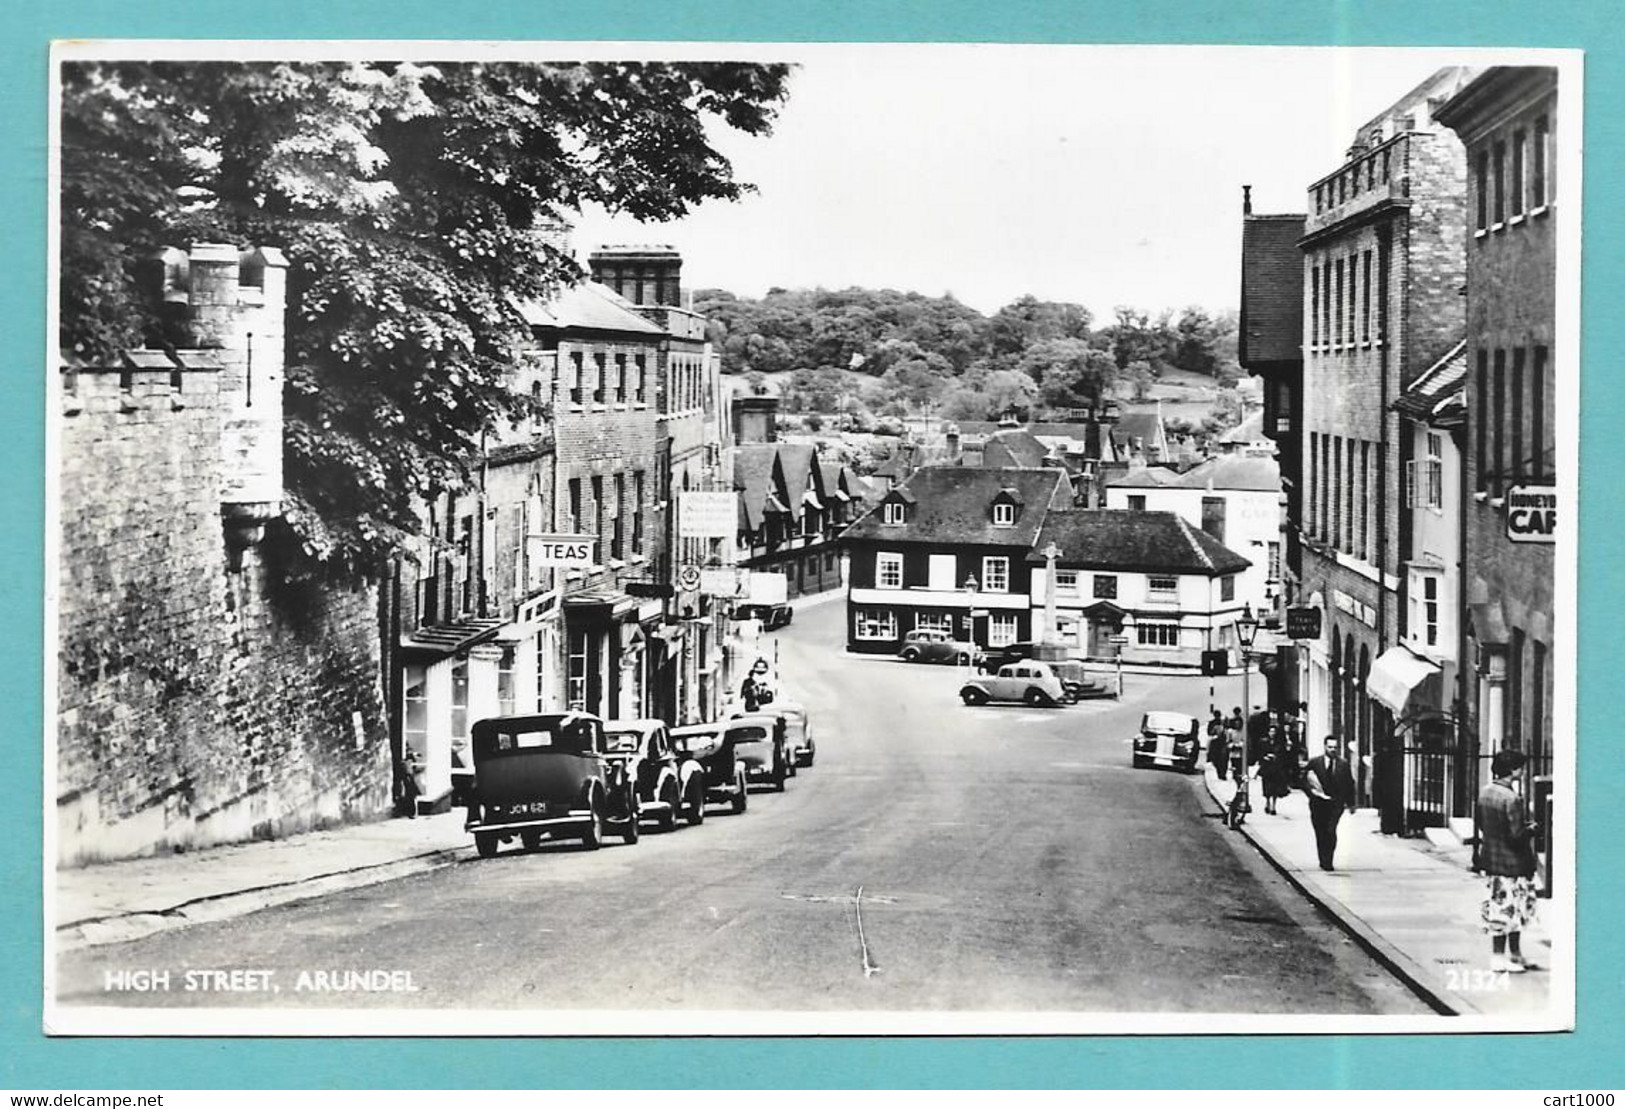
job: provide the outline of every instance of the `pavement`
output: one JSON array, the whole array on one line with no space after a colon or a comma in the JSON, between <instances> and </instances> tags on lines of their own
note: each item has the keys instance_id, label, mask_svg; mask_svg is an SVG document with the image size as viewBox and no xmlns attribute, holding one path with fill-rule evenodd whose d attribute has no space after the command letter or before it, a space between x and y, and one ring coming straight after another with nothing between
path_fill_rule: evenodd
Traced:
<instances>
[{"instance_id":1,"label":"pavement","mask_svg":"<svg viewBox=\"0 0 1625 1109\"><path fill-rule=\"evenodd\" d=\"M1489 973L1490 942L1478 919L1486 881L1471 871L1471 847L1450 839L1405 838L1381 832L1378 810L1360 808L1340 821L1333 872L1320 870L1306 794L1297 791L1277 801L1277 815L1267 815L1256 786L1250 799L1253 807L1240 831L1295 887L1335 919L1346 932L1441 1013L1467 1015L1533 1014L1545 1011L1551 996L1552 940L1540 915L1522 937L1522 950L1532 969L1522 974ZM1234 782L1219 779L1212 765L1203 767L1208 794L1225 809L1236 791Z\"/></svg>"}]
</instances>

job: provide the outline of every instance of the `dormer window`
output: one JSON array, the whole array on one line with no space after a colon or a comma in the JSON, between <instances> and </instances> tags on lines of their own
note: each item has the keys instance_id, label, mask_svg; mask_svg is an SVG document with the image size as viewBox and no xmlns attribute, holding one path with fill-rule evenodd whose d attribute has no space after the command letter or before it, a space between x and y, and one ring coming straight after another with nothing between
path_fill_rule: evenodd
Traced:
<instances>
[{"instance_id":1,"label":"dormer window","mask_svg":"<svg viewBox=\"0 0 1625 1109\"><path fill-rule=\"evenodd\" d=\"M906 521L906 509L903 503L895 501L888 501L883 506L883 523L887 525L903 525Z\"/></svg>"},{"instance_id":2,"label":"dormer window","mask_svg":"<svg viewBox=\"0 0 1625 1109\"><path fill-rule=\"evenodd\" d=\"M1015 505L1007 503L996 503L993 507L993 524L997 527L1013 527L1015 523Z\"/></svg>"}]
</instances>

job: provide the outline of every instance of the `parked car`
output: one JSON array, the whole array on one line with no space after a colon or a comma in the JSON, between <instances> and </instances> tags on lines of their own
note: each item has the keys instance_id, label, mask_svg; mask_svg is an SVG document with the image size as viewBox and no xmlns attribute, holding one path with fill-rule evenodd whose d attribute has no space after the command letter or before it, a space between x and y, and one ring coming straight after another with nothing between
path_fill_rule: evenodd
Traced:
<instances>
[{"instance_id":1,"label":"parked car","mask_svg":"<svg viewBox=\"0 0 1625 1109\"><path fill-rule=\"evenodd\" d=\"M665 722L657 719L609 720L604 727L609 758L623 760L635 784L641 813L645 818L653 817L662 831L674 831L680 817L694 825L704 821L705 775L697 761L674 752Z\"/></svg>"},{"instance_id":2,"label":"parked car","mask_svg":"<svg viewBox=\"0 0 1625 1109\"><path fill-rule=\"evenodd\" d=\"M792 700L778 700L770 708L785 719L787 735L786 741L792 767L811 768L816 756L816 745L809 713L805 705Z\"/></svg>"},{"instance_id":3,"label":"parked car","mask_svg":"<svg viewBox=\"0 0 1625 1109\"><path fill-rule=\"evenodd\" d=\"M608 829L616 832L629 844L637 843L639 810L635 784L623 759L610 757L602 721L592 714L572 713L485 718L475 723L470 737L474 771L466 829L473 833L479 855L489 858L497 853L500 844L517 836L528 850L536 848L544 837L579 837L586 849L598 849Z\"/></svg>"},{"instance_id":4,"label":"parked car","mask_svg":"<svg viewBox=\"0 0 1625 1109\"><path fill-rule=\"evenodd\" d=\"M991 675L980 675L967 679L958 693L966 705L980 705L992 702L1023 702L1036 707L1049 707L1058 705L1067 697L1062 682L1048 665L1042 662L1027 661L1006 665Z\"/></svg>"},{"instance_id":5,"label":"parked car","mask_svg":"<svg viewBox=\"0 0 1625 1109\"><path fill-rule=\"evenodd\" d=\"M729 732L726 720L673 728L669 734L674 750L681 756L691 758L699 764L703 772L704 797L707 802L729 803L734 814L743 814L748 808L747 777L746 765L737 756L733 739Z\"/></svg>"},{"instance_id":6,"label":"parked car","mask_svg":"<svg viewBox=\"0 0 1625 1109\"><path fill-rule=\"evenodd\" d=\"M816 753L816 744L813 738L810 717L807 709L803 704L790 700L775 700L757 710L760 715L777 716L785 732L785 744L787 755L788 777L796 777L799 768L812 766ZM750 714L741 709L732 714L736 718Z\"/></svg>"},{"instance_id":7,"label":"parked car","mask_svg":"<svg viewBox=\"0 0 1625 1109\"><path fill-rule=\"evenodd\" d=\"M1156 710L1144 713L1139 734L1134 737L1132 763L1136 768L1154 765L1174 766L1188 773L1195 772L1202 750L1199 722L1193 717L1182 713Z\"/></svg>"},{"instance_id":8,"label":"parked car","mask_svg":"<svg viewBox=\"0 0 1625 1109\"><path fill-rule=\"evenodd\" d=\"M726 722L725 737L733 746L736 756L744 766L747 782L766 781L781 793L792 770L786 746L786 722L777 713L755 713L736 716Z\"/></svg>"},{"instance_id":9,"label":"parked car","mask_svg":"<svg viewBox=\"0 0 1625 1109\"><path fill-rule=\"evenodd\" d=\"M996 646L989 646L984 653L982 660L978 664L978 668L991 674L1006 665L1035 658L1038 652L1038 644L1030 641L1022 641Z\"/></svg>"},{"instance_id":10,"label":"parked car","mask_svg":"<svg viewBox=\"0 0 1625 1109\"><path fill-rule=\"evenodd\" d=\"M732 617L736 620L755 619L760 620L765 631L770 631L789 625L793 618L793 607L787 603L746 603L735 606Z\"/></svg>"},{"instance_id":11,"label":"parked car","mask_svg":"<svg viewBox=\"0 0 1625 1109\"><path fill-rule=\"evenodd\" d=\"M984 657L982 649L973 643L957 639L947 632L929 629L915 629L906 633L903 644L898 653L899 657L908 662L946 662L958 664L974 664Z\"/></svg>"}]
</instances>

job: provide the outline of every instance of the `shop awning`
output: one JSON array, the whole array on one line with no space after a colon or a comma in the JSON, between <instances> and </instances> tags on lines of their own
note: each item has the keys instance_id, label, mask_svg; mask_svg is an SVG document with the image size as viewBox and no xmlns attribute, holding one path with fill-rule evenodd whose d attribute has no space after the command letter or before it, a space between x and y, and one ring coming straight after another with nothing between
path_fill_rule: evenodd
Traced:
<instances>
[{"instance_id":1,"label":"shop awning","mask_svg":"<svg viewBox=\"0 0 1625 1109\"><path fill-rule=\"evenodd\" d=\"M400 647L404 657L445 657L461 653L480 643L496 638L504 623L501 619L489 618L485 619L469 619L420 627L401 637Z\"/></svg>"},{"instance_id":2,"label":"shop awning","mask_svg":"<svg viewBox=\"0 0 1625 1109\"><path fill-rule=\"evenodd\" d=\"M1403 717L1410 702L1425 682L1440 675L1439 667L1400 645L1387 650L1374 661L1366 681L1366 688L1369 695Z\"/></svg>"}]
</instances>

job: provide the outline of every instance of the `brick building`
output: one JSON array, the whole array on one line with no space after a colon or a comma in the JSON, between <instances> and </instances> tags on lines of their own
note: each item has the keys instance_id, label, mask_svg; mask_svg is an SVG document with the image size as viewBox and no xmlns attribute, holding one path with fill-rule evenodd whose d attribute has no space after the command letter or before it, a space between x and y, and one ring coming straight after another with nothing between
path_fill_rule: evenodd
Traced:
<instances>
[{"instance_id":1,"label":"brick building","mask_svg":"<svg viewBox=\"0 0 1625 1109\"><path fill-rule=\"evenodd\" d=\"M389 808L391 778L383 696L379 592L370 582L346 587L292 582L266 554L262 536L282 515L282 391L286 263L278 252L203 243L156 259L149 276L173 315L172 350L132 350L116 365L63 367L55 431L54 582L56 633L56 854L66 864L278 835L380 815Z\"/></svg>"},{"instance_id":2,"label":"brick building","mask_svg":"<svg viewBox=\"0 0 1625 1109\"><path fill-rule=\"evenodd\" d=\"M613 246L591 253L588 264L594 281L614 291L661 332L654 497L663 543L646 579L632 579L627 585L633 593L665 599L665 618L652 643L658 673L656 715L678 724L714 718L725 681L722 677L725 606L697 589L682 589L678 571L682 565L723 566L733 554L726 538L680 536L676 507L684 491L728 488L723 455L731 439L728 400L720 380L720 360L706 338L706 320L686 306L681 281L681 256L669 246Z\"/></svg>"},{"instance_id":3,"label":"brick building","mask_svg":"<svg viewBox=\"0 0 1625 1109\"><path fill-rule=\"evenodd\" d=\"M1357 776L1362 799L1370 799L1373 739L1391 734L1395 721L1388 707L1368 696L1366 683L1372 664L1404 632L1401 583L1407 524L1398 495L1405 460L1393 402L1413 379L1439 360L1460 338L1463 321L1465 175L1460 142L1432 114L1469 79L1467 70L1448 68L1437 72L1359 129L1340 167L1311 185L1301 244L1304 272L1302 499L1298 528L1302 545L1301 596L1323 608L1322 637L1309 643L1305 689L1312 735L1335 734L1358 747Z\"/></svg>"},{"instance_id":4,"label":"brick building","mask_svg":"<svg viewBox=\"0 0 1625 1109\"><path fill-rule=\"evenodd\" d=\"M1467 276L1465 407L1471 433L1466 437L1462 487L1465 510L1462 601L1466 618L1461 627L1462 709L1481 764L1468 787L1482 779L1489 755L1503 747L1520 748L1531 756L1534 775L1552 772L1554 657L1558 630L1554 610L1556 555L1556 382L1560 372L1573 372L1575 353L1556 342L1558 80L1555 68L1494 66L1460 91L1436 113L1465 143L1468 226L1463 230Z\"/></svg>"}]
</instances>

